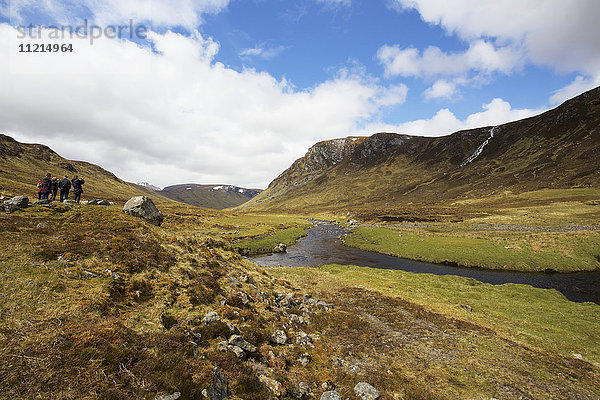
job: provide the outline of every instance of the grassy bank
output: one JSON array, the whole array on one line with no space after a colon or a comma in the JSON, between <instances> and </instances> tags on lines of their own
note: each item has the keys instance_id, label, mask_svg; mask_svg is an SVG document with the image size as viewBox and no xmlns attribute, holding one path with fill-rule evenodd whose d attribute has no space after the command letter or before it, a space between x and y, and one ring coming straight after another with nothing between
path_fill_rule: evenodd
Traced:
<instances>
[{"instance_id":1,"label":"grassy bank","mask_svg":"<svg viewBox=\"0 0 600 400\"><path fill-rule=\"evenodd\" d=\"M405 258L436 263L455 263L462 266L521 271L538 271L553 270L561 272L586 271L600 269L600 233L591 231L565 232L540 232L473 230L457 226L456 228L447 227L422 229L406 228L359 227L343 240L346 245L362 249Z\"/></svg>"},{"instance_id":2,"label":"grassy bank","mask_svg":"<svg viewBox=\"0 0 600 400\"><path fill-rule=\"evenodd\" d=\"M458 320L469 321L490 329L506 338L526 346L553 352L572 359L574 354L581 354L584 360L600 367L600 345L596 339L600 317L600 306L592 303L576 303L568 301L558 291L533 288L527 285L506 284L496 286L461 277L410 273L402 271L375 269L351 266L330 265L317 268L278 268L268 270L273 274L297 284L310 287L315 291L332 290L347 287L362 288L422 305L427 309Z\"/></svg>"},{"instance_id":3,"label":"grassy bank","mask_svg":"<svg viewBox=\"0 0 600 400\"><path fill-rule=\"evenodd\" d=\"M233 248L239 253L247 256L273 252L275 247L282 243L286 246L292 246L298 239L307 235L306 229L308 226L289 228L277 231L268 236L257 239L251 239L243 240L233 244Z\"/></svg>"}]
</instances>

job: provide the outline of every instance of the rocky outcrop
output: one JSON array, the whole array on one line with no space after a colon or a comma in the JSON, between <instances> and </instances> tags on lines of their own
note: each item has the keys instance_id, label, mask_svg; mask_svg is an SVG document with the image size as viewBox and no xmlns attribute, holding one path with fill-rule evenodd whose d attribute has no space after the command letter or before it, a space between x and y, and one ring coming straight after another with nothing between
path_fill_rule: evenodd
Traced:
<instances>
[{"instance_id":1,"label":"rocky outcrop","mask_svg":"<svg viewBox=\"0 0 600 400\"><path fill-rule=\"evenodd\" d=\"M24 208L28 207L29 201L28 197L24 196L17 196L10 199L11 200L4 201L3 206L5 212L7 213L11 213L18 210L24 209Z\"/></svg>"},{"instance_id":2,"label":"rocky outcrop","mask_svg":"<svg viewBox=\"0 0 600 400\"><path fill-rule=\"evenodd\" d=\"M151 199L145 196L137 196L130 199L124 206L123 211L128 214L136 217L144 219L150 223L158 226L162 224L164 218L162 214L156 207Z\"/></svg>"}]
</instances>

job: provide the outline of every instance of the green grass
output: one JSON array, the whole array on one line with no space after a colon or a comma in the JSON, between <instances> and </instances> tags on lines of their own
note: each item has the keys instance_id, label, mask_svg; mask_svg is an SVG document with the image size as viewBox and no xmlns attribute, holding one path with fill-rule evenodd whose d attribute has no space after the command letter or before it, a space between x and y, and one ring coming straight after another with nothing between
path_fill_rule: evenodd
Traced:
<instances>
[{"instance_id":1,"label":"green grass","mask_svg":"<svg viewBox=\"0 0 600 400\"><path fill-rule=\"evenodd\" d=\"M287 246L293 245L298 239L307 235L306 230L307 226L290 228L278 231L266 237L258 239L251 239L238 242L233 245L233 248L241 254L246 255L253 255L272 252L277 245L281 243Z\"/></svg>"},{"instance_id":2,"label":"green grass","mask_svg":"<svg viewBox=\"0 0 600 400\"><path fill-rule=\"evenodd\" d=\"M595 270L600 268L600 263L597 258L600 254L600 233L588 231L574 232L527 232L505 231L478 231L456 228L407 229L398 228L359 227L343 240L345 245L405 258L436 263L455 263L462 266L494 269L524 271L544 271L550 269L561 272Z\"/></svg>"},{"instance_id":3,"label":"green grass","mask_svg":"<svg viewBox=\"0 0 600 400\"><path fill-rule=\"evenodd\" d=\"M329 265L316 268L277 268L269 270L279 277L310 286L315 290L348 286L362 287L422 305L436 312L462 320L469 320L495 331L505 337L525 345L571 357L574 353L582 355L584 359L600 367L600 344L597 339L600 317L600 306L592 303L575 303L569 301L557 291L534 288L530 286L513 284L495 285L481 283L473 279L453 276L437 276L429 274L418 274L394 270L385 270L351 266ZM468 311L459 304L471 306L472 311Z\"/></svg>"}]
</instances>

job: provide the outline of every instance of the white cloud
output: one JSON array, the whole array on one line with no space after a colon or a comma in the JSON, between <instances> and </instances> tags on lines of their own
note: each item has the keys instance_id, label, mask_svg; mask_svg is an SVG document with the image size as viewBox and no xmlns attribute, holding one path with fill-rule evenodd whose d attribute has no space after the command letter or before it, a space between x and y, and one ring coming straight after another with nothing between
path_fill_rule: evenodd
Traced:
<instances>
[{"instance_id":1,"label":"white cloud","mask_svg":"<svg viewBox=\"0 0 600 400\"><path fill-rule=\"evenodd\" d=\"M273 59L283 52L287 48L284 46L269 46L265 44L260 44L255 47L242 50L239 54L240 58L247 59L247 58L258 57L267 60Z\"/></svg>"},{"instance_id":2,"label":"white cloud","mask_svg":"<svg viewBox=\"0 0 600 400\"><path fill-rule=\"evenodd\" d=\"M402 85L386 88L356 72L343 71L335 77L306 90L296 90L286 80L279 81L267 73L251 70L235 71L213 60L219 48L216 42L195 31L190 38L172 32L148 34L155 50L122 40L98 39L93 46L86 41L73 39L73 54L17 54L15 48L16 29L6 24L0 24L0 54L10 54L9 60L0 64L0 130L21 140L47 143L63 156L97 163L130 181L146 181L162 187L176 182L229 183L244 186L264 186L316 141L334 137L347 136L378 115L380 107L403 103L408 89Z\"/></svg>"},{"instance_id":3,"label":"white cloud","mask_svg":"<svg viewBox=\"0 0 600 400\"><path fill-rule=\"evenodd\" d=\"M551 66L560 71L572 72L577 71L594 76L600 71L600 32L598 22L600 18L600 8L597 0L579 0L575 1L555 0L515 0L493 1L467 0L390 0L397 6L404 9L416 9L425 22L441 26L451 33L455 33L469 42L482 38L493 38L497 44L522 47L529 60L535 64Z\"/></svg>"},{"instance_id":4,"label":"white cloud","mask_svg":"<svg viewBox=\"0 0 600 400\"><path fill-rule=\"evenodd\" d=\"M461 130L487 126L493 126L529 117L540 113L546 110L541 109L537 110L531 109L513 109L509 103L499 98L495 98L489 103L482 105L483 111L478 112L467 116L464 120L460 120L453 112L446 108L439 110L432 118L410 121L396 125L375 123L369 125L357 132L357 135L369 135L375 132L394 132L412 135L427 136L440 136L449 134Z\"/></svg>"},{"instance_id":5,"label":"white cloud","mask_svg":"<svg viewBox=\"0 0 600 400\"><path fill-rule=\"evenodd\" d=\"M458 92L457 87L457 83L455 82L448 81L444 79L440 79L435 82L431 87L425 90L423 94L426 100L437 99L452 99L456 97Z\"/></svg>"},{"instance_id":6,"label":"white cloud","mask_svg":"<svg viewBox=\"0 0 600 400\"><path fill-rule=\"evenodd\" d=\"M556 91L550 98L550 104L557 105L586 91L600 85L600 73L594 78L581 76L577 76L573 82L566 86Z\"/></svg>"},{"instance_id":7,"label":"white cloud","mask_svg":"<svg viewBox=\"0 0 600 400\"><path fill-rule=\"evenodd\" d=\"M403 48L396 46L385 45L380 48L377 55L379 60L384 66L386 76L424 77L428 78L442 76L462 76L473 72L481 74L490 74L496 72L509 74L522 66L521 56L517 48L509 47L496 48L492 43L484 40L476 40L470 44L469 48L463 52L445 53L437 46L429 46L421 54L415 47Z\"/></svg>"},{"instance_id":8,"label":"white cloud","mask_svg":"<svg viewBox=\"0 0 600 400\"><path fill-rule=\"evenodd\" d=\"M191 30L197 28L202 22L202 15L219 13L228 6L230 0L125 0L46 0L42 1L34 0L10 0L10 6L0 10L6 16L10 16L13 23L24 23L23 14L34 11L53 18L58 23L72 23L78 20L83 10L87 10L92 13L93 20L98 24L110 24L127 22L131 19L137 22L150 21L154 27L165 27L182 26Z\"/></svg>"}]
</instances>

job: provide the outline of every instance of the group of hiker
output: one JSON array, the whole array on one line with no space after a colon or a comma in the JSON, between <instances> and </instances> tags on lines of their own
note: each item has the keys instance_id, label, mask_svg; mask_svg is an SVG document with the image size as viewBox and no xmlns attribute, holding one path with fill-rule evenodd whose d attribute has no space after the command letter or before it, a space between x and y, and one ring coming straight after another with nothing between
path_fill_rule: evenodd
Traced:
<instances>
[{"instance_id":1,"label":"group of hiker","mask_svg":"<svg viewBox=\"0 0 600 400\"><path fill-rule=\"evenodd\" d=\"M37 183L38 191L38 200L49 200L54 201L56 198L59 191L60 191L60 202L63 202L68 199L71 189L73 189L74 199L75 203L79 203L83 192L82 186L85 182L83 178L79 178L76 174L71 181L66 175L60 180L56 177L52 177L52 175L48 173L42 180Z\"/></svg>"}]
</instances>

